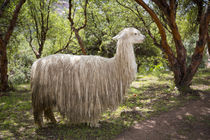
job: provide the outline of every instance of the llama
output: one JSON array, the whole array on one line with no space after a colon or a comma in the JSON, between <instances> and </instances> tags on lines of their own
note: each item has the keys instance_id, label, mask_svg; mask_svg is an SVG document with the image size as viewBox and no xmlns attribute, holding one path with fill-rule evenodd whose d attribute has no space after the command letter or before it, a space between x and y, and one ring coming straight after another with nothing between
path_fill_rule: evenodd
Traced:
<instances>
[{"instance_id":1,"label":"llama","mask_svg":"<svg viewBox=\"0 0 210 140\"><path fill-rule=\"evenodd\" d=\"M43 122L42 114L53 123L56 123L52 110L55 106L61 114L61 115L66 116L70 123L86 123L92 126L97 126L101 114L108 109L114 110L123 100L123 98L132 81L135 80L135 76L137 71L137 67L133 48L133 44L142 43L145 37L135 28L126 28L112 39L117 40L117 50L115 56L112 58L106 58L98 56L60 54L52 55L39 59L32 65L31 74L32 105L35 124L42 128Z\"/></svg>"}]
</instances>

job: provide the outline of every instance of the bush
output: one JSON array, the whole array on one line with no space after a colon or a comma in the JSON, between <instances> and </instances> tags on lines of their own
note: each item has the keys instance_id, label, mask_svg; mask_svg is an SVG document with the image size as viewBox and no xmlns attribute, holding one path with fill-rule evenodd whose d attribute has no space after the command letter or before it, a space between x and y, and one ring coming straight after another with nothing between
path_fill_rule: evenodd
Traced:
<instances>
[{"instance_id":1,"label":"bush","mask_svg":"<svg viewBox=\"0 0 210 140\"><path fill-rule=\"evenodd\" d=\"M158 75L164 71L168 69L167 63L168 63L166 59L165 59L161 57L157 56L155 57L144 57L140 59L140 64L138 69L140 74L153 74Z\"/></svg>"},{"instance_id":2,"label":"bush","mask_svg":"<svg viewBox=\"0 0 210 140\"><path fill-rule=\"evenodd\" d=\"M31 55L24 54L20 54L18 55L14 55L14 56L10 61L8 67L9 78L8 81L9 79L9 84L12 85L26 83L30 81L30 73L31 65L32 65L34 60L35 60L33 56Z\"/></svg>"}]
</instances>

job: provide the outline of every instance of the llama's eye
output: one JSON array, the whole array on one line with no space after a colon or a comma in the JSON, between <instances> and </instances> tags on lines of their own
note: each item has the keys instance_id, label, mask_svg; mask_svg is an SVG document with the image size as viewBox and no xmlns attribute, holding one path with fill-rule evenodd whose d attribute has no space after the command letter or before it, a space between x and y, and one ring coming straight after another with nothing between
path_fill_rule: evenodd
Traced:
<instances>
[{"instance_id":1,"label":"llama's eye","mask_svg":"<svg viewBox=\"0 0 210 140\"><path fill-rule=\"evenodd\" d=\"M137 33L134 33L134 35L137 35Z\"/></svg>"}]
</instances>

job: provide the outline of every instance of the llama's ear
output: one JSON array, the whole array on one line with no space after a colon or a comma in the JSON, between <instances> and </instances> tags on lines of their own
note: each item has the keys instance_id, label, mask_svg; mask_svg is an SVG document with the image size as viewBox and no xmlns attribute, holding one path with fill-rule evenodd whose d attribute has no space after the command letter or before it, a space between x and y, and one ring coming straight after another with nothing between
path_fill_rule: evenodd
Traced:
<instances>
[{"instance_id":1,"label":"llama's ear","mask_svg":"<svg viewBox=\"0 0 210 140\"><path fill-rule=\"evenodd\" d=\"M122 30L121 32L117 34L117 35L112 38L114 40L118 40L124 36L125 34Z\"/></svg>"},{"instance_id":2,"label":"llama's ear","mask_svg":"<svg viewBox=\"0 0 210 140\"><path fill-rule=\"evenodd\" d=\"M119 39L119 35L117 35L112 38L112 39L116 41Z\"/></svg>"}]
</instances>

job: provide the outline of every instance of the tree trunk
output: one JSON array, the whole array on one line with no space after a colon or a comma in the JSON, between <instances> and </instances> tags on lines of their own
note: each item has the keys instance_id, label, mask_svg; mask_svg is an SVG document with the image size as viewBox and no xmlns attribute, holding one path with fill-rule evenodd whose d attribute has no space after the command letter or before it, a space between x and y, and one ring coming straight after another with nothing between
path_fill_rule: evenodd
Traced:
<instances>
[{"instance_id":1,"label":"tree trunk","mask_svg":"<svg viewBox=\"0 0 210 140\"><path fill-rule=\"evenodd\" d=\"M210 57L210 36L208 34L208 43L207 41L208 53Z\"/></svg>"},{"instance_id":2,"label":"tree trunk","mask_svg":"<svg viewBox=\"0 0 210 140\"><path fill-rule=\"evenodd\" d=\"M86 55L86 53L83 41L80 36L78 30L73 28L75 35L79 44L83 54Z\"/></svg>"},{"instance_id":3,"label":"tree trunk","mask_svg":"<svg viewBox=\"0 0 210 140\"><path fill-rule=\"evenodd\" d=\"M6 46L2 39L0 39L0 79L1 77L0 81L1 85L0 83L0 91L5 91L9 88L8 81L8 77L7 73L8 67L7 68L8 62L7 57Z\"/></svg>"},{"instance_id":4,"label":"tree trunk","mask_svg":"<svg viewBox=\"0 0 210 140\"><path fill-rule=\"evenodd\" d=\"M84 12L85 20L82 26L77 28L74 26L74 19L72 17L72 13L71 13L73 5L72 4L72 0L69 0L69 16L68 18L70 22L72 30L74 31L76 37L81 49L83 54L86 55L85 47L82 39L80 35L79 36L79 32L80 30L85 28L87 24L87 8L88 0L85 0Z\"/></svg>"},{"instance_id":5,"label":"tree trunk","mask_svg":"<svg viewBox=\"0 0 210 140\"><path fill-rule=\"evenodd\" d=\"M192 57L191 63L187 69L186 75L184 77L182 84L184 84L188 86L190 85L193 78L193 77L197 71L198 68L202 60L206 43L208 42L208 29L210 18L210 6L209 4L206 11L201 17L201 18L199 30L199 38L197 42L196 41L196 46L193 54Z\"/></svg>"}]
</instances>

